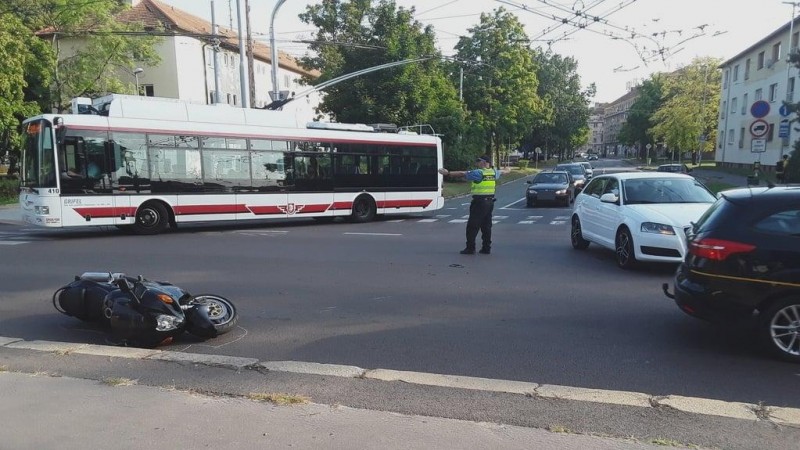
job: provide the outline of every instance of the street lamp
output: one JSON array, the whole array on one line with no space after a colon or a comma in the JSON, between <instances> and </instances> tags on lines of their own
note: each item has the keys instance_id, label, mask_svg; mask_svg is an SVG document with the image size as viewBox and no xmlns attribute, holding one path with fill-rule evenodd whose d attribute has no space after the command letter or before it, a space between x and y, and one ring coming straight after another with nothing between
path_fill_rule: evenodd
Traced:
<instances>
[{"instance_id":1,"label":"street lamp","mask_svg":"<svg viewBox=\"0 0 800 450\"><path fill-rule=\"evenodd\" d=\"M140 95L139 74L143 73L144 71L141 67L134 69L133 73L135 77L136 91L136 95L138 96Z\"/></svg>"}]
</instances>

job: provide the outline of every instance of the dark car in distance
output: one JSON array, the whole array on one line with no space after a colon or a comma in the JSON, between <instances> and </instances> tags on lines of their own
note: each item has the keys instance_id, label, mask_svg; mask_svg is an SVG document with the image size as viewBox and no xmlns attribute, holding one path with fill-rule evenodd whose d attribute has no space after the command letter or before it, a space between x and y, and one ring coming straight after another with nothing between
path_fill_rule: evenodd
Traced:
<instances>
[{"instance_id":1,"label":"dark car in distance","mask_svg":"<svg viewBox=\"0 0 800 450\"><path fill-rule=\"evenodd\" d=\"M711 321L726 323L755 320L757 338L774 356L800 364L800 186L782 187L757 187L723 191L718 199L688 232L688 253L676 272L673 282L674 294L670 293L668 283L662 286L666 295L674 299L680 309L691 316Z\"/></svg>"},{"instance_id":2,"label":"dark car in distance","mask_svg":"<svg viewBox=\"0 0 800 450\"><path fill-rule=\"evenodd\" d=\"M670 164L663 164L658 166L656 170L659 172L668 172L689 174L693 170L685 164L672 163Z\"/></svg>"},{"instance_id":3,"label":"dark car in distance","mask_svg":"<svg viewBox=\"0 0 800 450\"><path fill-rule=\"evenodd\" d=\"M536 175L533 180L527 181L526 195L526 206L531 207L540 202L556 202L560 203L564 206L568 206L574 201L575 193L575 188L573 178L568 172L560 171L552 171L550 172L542 172Z\"/></svg>"},{"instance_id":4,"label":"dark car in distance","mask_svg":"<svg viewBox=\"0 0 800 450\"><path fill-rule=\"evenodd\" d=\"M554 169L554 171L564 171L569 173L573 177L575 188L575 195L578 195L588 181L588 176L585 167L579 163L564 163L562 164L558 164Z\"/></svg>"}]
</instances>

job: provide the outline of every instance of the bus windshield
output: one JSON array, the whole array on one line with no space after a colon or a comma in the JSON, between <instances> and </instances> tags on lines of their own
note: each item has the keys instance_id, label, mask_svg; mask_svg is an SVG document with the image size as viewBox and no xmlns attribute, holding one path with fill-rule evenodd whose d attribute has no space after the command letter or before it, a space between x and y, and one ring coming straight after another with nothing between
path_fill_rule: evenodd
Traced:
<instances>
[{"instance_id":1,"label":"bus windshield","mask_svg":"<svg viewBox=\"0 0 800 450\"><path fill-rule=\"evenodd\" d=\"M49 121L41 119L24 124L21 172L21 186L33 188L40 187L56 188L56 171L54 153L52 126Z\"/></svg>"}]
</instances>

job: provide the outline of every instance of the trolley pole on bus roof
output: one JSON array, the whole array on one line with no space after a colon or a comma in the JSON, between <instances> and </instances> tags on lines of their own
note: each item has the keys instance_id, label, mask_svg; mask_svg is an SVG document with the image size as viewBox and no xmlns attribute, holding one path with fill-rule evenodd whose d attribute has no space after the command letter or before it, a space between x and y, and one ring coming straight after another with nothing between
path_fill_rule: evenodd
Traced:
<instances>
[{"instance_id":1,"label":"trolley pole on bus roof","mask_svg":"<svg viewBox=\"0 0 800 450\"><path fill-rule=\"evenodd\" d=\"M278 74L279 58L275 40L274 23L275 17L279 9L286 0L278 0L273 10L270 20L270 39L272 79L273 90L270 95L272 101L274 102L282 99L278 87Z\"/></svg>"}]
</instances>

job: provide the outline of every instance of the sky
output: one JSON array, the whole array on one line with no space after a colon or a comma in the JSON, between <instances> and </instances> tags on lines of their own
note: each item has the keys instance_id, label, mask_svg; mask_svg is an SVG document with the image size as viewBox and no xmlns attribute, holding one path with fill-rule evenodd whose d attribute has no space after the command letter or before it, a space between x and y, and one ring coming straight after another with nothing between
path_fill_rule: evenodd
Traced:
<instances>
[{"instance_id":1,"label":"sky","mask_svg":"<svg viewBox=\"0 0 800 450\"><path fill-rule=\"evenodd\" d=\"M695 58L709 56L727 60L789 22L793 13L793 5L780 0L444 0L395 0L397 7L415 8L415 19L434 28L442 55L452 56L459 36L470 35L468 29L480 23L480 15L502 8L518 17L533 45L551 49L555 53L574 58L578 63L578 71L584 87L595 82L597 91L594 102L610 102L625 94L630 84L649 77L652 73L672 71L688 64ZM314 29L300 21L298 17L308 6L320 2L312 0L286 0L277 11L274 28L277 49L301 57L306 51L305 45L295 41L312 38ZM255 38L268 44L270 21L277 0L250 0L250 20ZM211 21L211 0L159 0L162 2ZM235 16L236 0L213 0L218 25L237 28ZM800 2L794 13L800 16Z\"/></svg>"}]
</instances>

